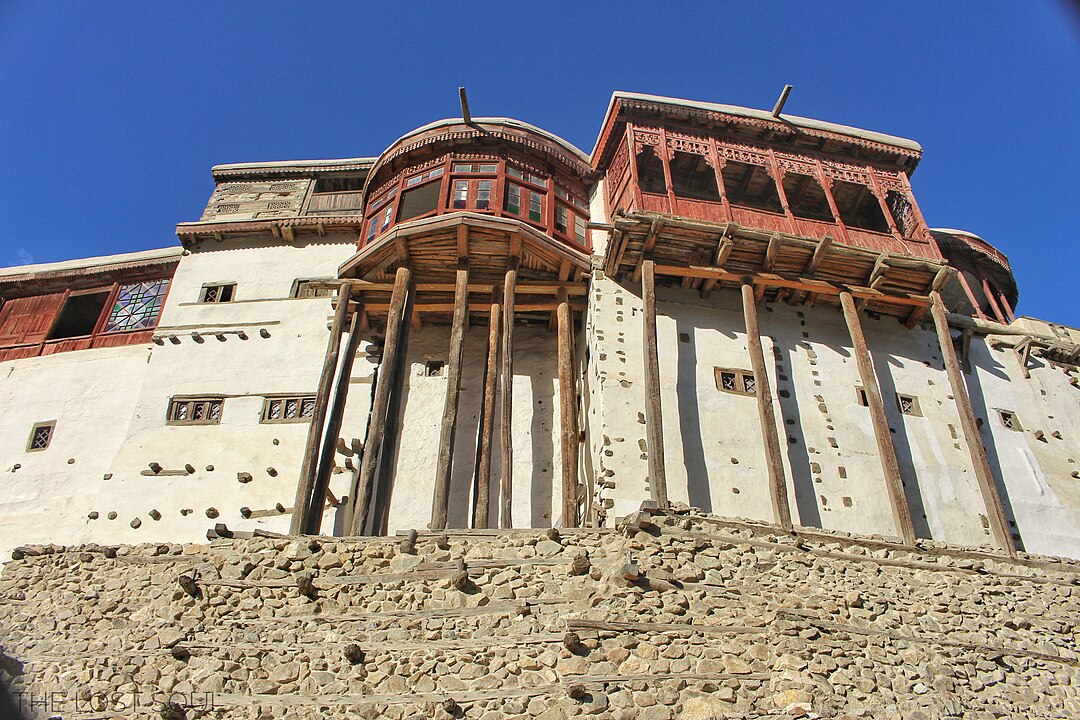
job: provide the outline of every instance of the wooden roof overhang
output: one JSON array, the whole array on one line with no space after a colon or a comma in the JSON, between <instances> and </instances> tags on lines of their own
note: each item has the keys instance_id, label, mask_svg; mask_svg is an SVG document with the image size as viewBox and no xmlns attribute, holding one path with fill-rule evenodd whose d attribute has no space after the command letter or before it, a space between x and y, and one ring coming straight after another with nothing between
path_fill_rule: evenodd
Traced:
<instances>
[{"instance_id":1,"label":"wooden roof overhang","mask_svg":"<svg viewBox=\"0 0 1080 720\"><path fill-rule=\"evenodd\" d=\"M557 168L562 172L583 182L591 178L592 171L588 156L568 142L557 136L527 123L507 118L475 118L468 123L458 117L435 122L412 131L391 144L372 165L363 190L365 206L373 193L377 192L386 181L403 169L442 155L446 152L535 156Z\"/></svg>"},{"instance_id":2,"label":"wooden roof overhang","mask_svg":"<svg viewBox=\"0 0 1080 720\"><path fill-rule=\"evenodd\" d=\"M37 271L0 276L0 298L8 300L16 298L71 290L75 291L99 287L116 283L132 283L172 276L179 262L181 250L177 247L175 252L157 257L103 262L97 265Z\"/></svg>"},{"instance_id":3,"label":"wooden roof overhang","mask_svg":"<svg viewBox=\"0 0 1080 720\"><path fill-rule=\"evenodd\" d=\"M627 122L664 125L702 131L719 138L740 142L790 149L797 153L836 159L846 158L885 169L905 172L910 176L921 159L922 147L911 140L826 122L783 114L775 118L768 111L677 99L617 92L613 96L591 157L592 167L598 172L604 172L615 152Z\"/></svg>"},{"instance_id":4,"label":"wooden roof overhang","mask_svg":"<svg viewBox=\"0 0 1080 720\"><path fill-rule=\"evenodd\" d=\"M332 231L351 231L359 234L364 219L359 215L347 215L343 216L313 216L271 219L267 220L181 223L176 226L176 234L186 249L205 241L212 240L222 241L225 236L263 236L270 232L274 237L291 244L300 233L316 234L321 237Z\"/></svg>"},{"instance_id":5,"label":"wooden roof overhang","mask_svg":"<svg viewBox=\"0 0 1080 720\"><path fill-rule=\"evenodd\" d=\"M801 236L742 227L734 223L713 223L651 213L629 213L616 216L604 270L610 277L638 280L645 259L654 260L656 276L699 290L706 297L716 286L737 288L748 281L754 285L757 298L769 297L775 301L787 300L790 304L824 302L838 305L840 292L850 292L861 308L902 318L912 327L931 305L930 292L939 289L954 270L944 262L844 245L835 242L828 236L821 240Z\"/></svg>"},{"instance_id":6,"label":"wooden roof overhang","mask_svg":"<svg viewBox=\"0 0 1080 720\"><path fill-rule=\"evenodd\" d=\"M396 272L399 267L409 267L415 294L413 321L449 325L453 314L456 270L468 269L469 314L482 313L485 320L492 302L501 292L507 270L517 269L515 317L520 324L549 325L552 313L558 308L561 290L569 297L571 309L578 313L584 309L591 259L589 255L548 236L522 221L462 211L399 224L370 244L341 266L339 276L353 285L357 299L368 316L384 321Z\"/></svg>"}]
</instances>

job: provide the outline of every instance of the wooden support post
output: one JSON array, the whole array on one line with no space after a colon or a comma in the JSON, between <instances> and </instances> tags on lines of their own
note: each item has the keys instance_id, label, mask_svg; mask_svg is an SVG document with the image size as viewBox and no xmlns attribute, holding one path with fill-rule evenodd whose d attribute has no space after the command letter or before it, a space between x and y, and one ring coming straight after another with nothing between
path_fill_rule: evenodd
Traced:
<instances>
[{"instance_id":1,"label":"wooden support post","mask_svg":"<svg viewBox=\"0 0 1080 720\"><path fill-rule=\"evenodd\" d=\"M1015 314L1004 293L1003 292L998 295L1002 308L1004 311L1009 324L1015 321Z\"/></svg>"},{"instance_id":2,"label":"wooden support post","mask_svg":"<svg viewBox=\"0 0 1080 720\"><path fill-rule=\"evenodd\" d=\"M662 418L661 395L656 323L655 290L655 264L651 259L643 263L642 282L642 292L644 308L643 321L646 402L645 407L647 449L650 485L653 499L657 501L662 509L667 507L668 503Z\"/></svg>"},{"instance_id":3,"label":"wooden support post","mask_svg":"<svg viewBox=\"0 0 1080 720\"><path fill-rule=\"evenodd\" d=\"M755 391L770 483L770 490L775 522L787 531L792 527L786 482L781 455L781 448L777 430L769 380L767 375L757 317L754 289L752 282L744 281L741 288L749 354L755 379Z\"/></svg>"},{"instance_id":4,"label":"wooden support post","mask_svg":"<svg viewBox=\"0 0 1080 720\"><path fill-rule=\"evenodd\" d=\"M349 285L343 284L339 288L337 304L317 389L315 407L310 421L304 455L301 466L290 525L290 534L301 534L304 530L304 521L310 509L312 491L315 484L320 445L329 402L332 382L337 369L341 337L348 309L350 290Z\"/></svg>"},{"instance_id":5,"label":"wooden support post","mask_svg":"<svg viewBox=\"0 0 1080 720\"><path fill-rule=\"evenodd\" d=\"M956 356L943 302L939 292L935 291L931 293L931 311L945 367L960 418L960 422L994 538L999 546L1011 556L1016 556L1017 550L1006 520L1003 507L979 432L967 388Z\"/></svg>"},{"instance_id":6,"label":"wooden support post","mask_svg":"<svg viewBox=\"0 0 1080 720\"><path fill-rule=\"evenodd\" d=\"M353 509L349 524L350 535L359 535L363 533L368 519L374 489L375 474L382 449L388 404L396 367L401 362L403 353L398 352L402 324L410 321L402 316L407 296L411 293L409 285L411 274L409 268L401 267L397 271L387 319L385 340L373 404L369 418L366 442L360 468L350 494Z\"/></svg>"},{"instance_id":7,"label":"wooden support post","mask_svg":"<svg viewBox=\"0 0 1080 720\"><path fill-rule=\"evenodd\" d=\"M407 361L408 344L412 325L408 320L412 316L416 294L415 288L410 286L402 316L400 335L398 341L397 358L394 367L381 450L371 503L371 530L373 535L386 535L388 531L389 515L392 496L402 423L404 388L409 368Z\"/></svg>"},{"instance_id":8,"label":"wooden support post","mask_svg":"<svg viewBox=\"0 0 1080 720\"><path fill-rule=\"evenodd\" d=\"M503 294L503 314L502 353L500 366L501 384L500 431L502 446L502 458L500 492L500 528L512 528L512 489L513 473L512 422L513 398L512 388L513 382L513 360L512 356L513 344L517 258L511 257L510 266L505 275Z\"/></svg>"},{"instance_id":9,"label":"wooden support post","mask_svg":"<svg viewBox=\"0 0 1080 720\"><path fill-rule=\"evenodd\" d=\"M480 422L480 435L478 439L478 457L476 468L473 513L473 528L487 528L489 515L489 491L491 472L491 459L495 420L495 409L499 372L499 358L501 305L493 299L489 315L489 329L487 359L484 378L484 394Z\"/></svg>"},{"instance_id":10,"label":"wooden support post","mask_svg":"<svg viewBox=\"0 0 1080 720\"><path fill-rule=\"evenodd\" d=\"M885 481L892 506L897 531L905 544L913 544L916 540L911 513L900 473L898 462L879 387L853 297L847 292L842 292L839 297L845 319L852 342L854 354L871 419Z\"/></svg>"},{"instance_id":11,"label":"wooden support post","mask_svg":"<svg viewBox=\"0 0 1080 720\"><path fill-rule=\"evenodd\" d=\"M450 490L450 484L453 466L453 451L460 385L465 319L467 314L468 286L468 270L460 269L456 272L455 308L452 323L447 372L447 386L440 435L430 530L446 530Z\"/></svg>"},{"instance_id":12,"label":"wooden support post","mask_svg":"<svg viewBox=\"0 0 1080 720\"><path fill-rule=\"evenodd\" d=\"M991 308L995 315L995 319L1002 324L1008 324L1009 322L1006 318L990 286L988 279L984 276L982 279L982 288Z\"/></svg>"},{"instance_id":13,"label":"wooden support post","mask_svg":"<svg viewBox=\"0 0 1080 720\"><path fill-rule=\"evenodd\" d=\"M579 526L578 478L579 440L578 434L577 397L574 375L573 350L574 335L572 314L566 292L562 290L558 310L558 367L560 398L562 478L562 501L563 527L572 528Z\"/></svg>"},{"instance_id":14,"label":"wooden support post","mask_svg":"<svg viewBox=\"0 0 1080 720\"><path fill-rule=\"evenodd\" d=\"M330 479L334 466L337 441L341 428L355 356L359 347L363 310L362 305L355 308L349 327L349 335L340 364L340 369L333 388L331 405L322 444L322 449L309 507L303 523L302 534L320 534ZM348 294L346 289L342 294Z\"/></svg>"}]
</instances>

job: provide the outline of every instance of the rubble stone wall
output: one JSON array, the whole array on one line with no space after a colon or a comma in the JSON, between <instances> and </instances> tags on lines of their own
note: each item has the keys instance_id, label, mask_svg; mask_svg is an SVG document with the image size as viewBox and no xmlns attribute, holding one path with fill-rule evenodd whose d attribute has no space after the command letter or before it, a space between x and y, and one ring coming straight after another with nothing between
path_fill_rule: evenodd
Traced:
<instances>
[{"instance_id":1,"label":"rubble stone wall","mask_svg":"<svg viewBox=\"0 0 1080 720\"><path fill-rule=\"evenodd\" d=\"M24 718L409 718L594 717L651 720L779 716L917 718L1080 717L1080 562L1023 555L1018 561L993 552L929 544L912 549L875 539L818 531L783 534L773 526L692 515L639 513L615 530L465 531L408 538L237 538L198 545L31 547L18 550L0 577L0 675Z\"/></svg>"}]
</instances>

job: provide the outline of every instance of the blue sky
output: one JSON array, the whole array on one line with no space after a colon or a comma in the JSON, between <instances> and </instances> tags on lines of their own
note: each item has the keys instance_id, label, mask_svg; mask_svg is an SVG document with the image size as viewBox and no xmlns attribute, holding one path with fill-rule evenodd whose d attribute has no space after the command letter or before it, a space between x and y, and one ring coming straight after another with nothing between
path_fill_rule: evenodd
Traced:
<instances>
[{"instance_id":1,"label":"blue sky","mask_svg":"<svg viewBox=\"0 0 1080 720\"><path fill-rule=\"evenodd\" d=\"M916 139L926 148L923 162L912 178L916 196L931 226L959 227L979 234L1010 255L1020 286L1020 312L1080 327L1076 289L1080 147L1080 15L1063 0L877 3L864 2L554 3L277 3L40 2L0 0L0 259L1 266L174 245L174 224L197 219L213 187L210 166L228 162L374 155L406 131L438 118L459 115L456 86L467 85L474 115L508 115L540 125L590 152L612 90L627 90L770 109L784 82L796 86L785 111Z\"/></svg>"}]
</instances>

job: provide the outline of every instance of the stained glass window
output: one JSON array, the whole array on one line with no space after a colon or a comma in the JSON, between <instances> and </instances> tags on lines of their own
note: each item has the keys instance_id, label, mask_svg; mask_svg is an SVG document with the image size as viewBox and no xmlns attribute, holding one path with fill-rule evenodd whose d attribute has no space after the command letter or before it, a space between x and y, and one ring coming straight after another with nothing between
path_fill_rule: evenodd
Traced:
<instances>
[{"instance_id":1,"label":"stained glass window","mask_svg":"<svg viewBox=\"0 0 1080 720\"><path fill-rule=\"evenodd\" d=\"M153 327L157 321L169 283L168 279L156 280L124 285L119 288L116 301L105 324L104 332L112 332L134 330Z\"/></svg>"}]
</instances>

